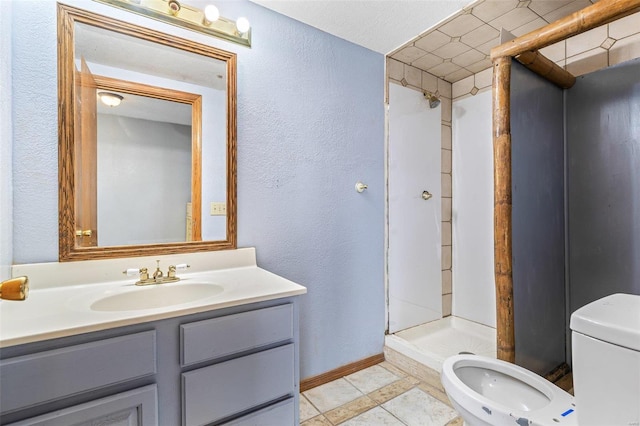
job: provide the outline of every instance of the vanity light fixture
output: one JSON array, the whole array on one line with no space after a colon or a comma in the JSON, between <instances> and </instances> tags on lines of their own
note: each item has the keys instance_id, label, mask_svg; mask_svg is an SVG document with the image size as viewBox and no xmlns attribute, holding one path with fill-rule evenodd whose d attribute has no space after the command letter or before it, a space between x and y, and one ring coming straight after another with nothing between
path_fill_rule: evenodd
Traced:
<instances>
[{"instance_id":1,"label":"vanity light fixture","mask_svg":"<svg viewBox=\"0 0 640 426\"><path fill-rule=\"evenodd\" d=\"M120 104L124 98L123 96L113 93L109 92L98 92L97 95L100 99L102 103L110 107L115 107L119 105L121 105Z\"/></svg>"},{"instance_id":2,"label":"vanity light fixture","mask_svg":"<svg viewBox=\"0 0 640 426\"><path fill-rule=\"evenodd\" d=\"M216 6L208 5L203 10L184 4L179 0L93 0L95 1L123 9L161 21L226 40L249 47L251 46L251 29L249 21L245 17L241 17L234 21L221 16Z\"/></svg>"}]
</instances>

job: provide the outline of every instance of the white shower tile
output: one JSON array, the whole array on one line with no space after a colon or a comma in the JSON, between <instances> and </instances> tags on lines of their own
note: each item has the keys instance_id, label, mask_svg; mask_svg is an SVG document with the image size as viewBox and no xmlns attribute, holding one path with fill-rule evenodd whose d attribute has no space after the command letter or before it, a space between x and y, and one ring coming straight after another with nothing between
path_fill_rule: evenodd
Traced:
<instances>
[{"instance_id":1,"label":"white shower tile","mask_svg":"<svg viewBox=\"0 0 640 426\"><path fill-rule=\"evenodd\" d=\"M399 81L404 77L404 64L392 58L387 58L387 73L390 78Z\"/></svg>"},{"instance_id":2,"label":"white shower tile","mask_svg":"<svg viewBox=\"0 0 640 426\"><path fill-rule=\"evenodd\" d=\"M440 426L445 424L456 417L457 413L451 408L419 389L415 388L395 398L381 406L388 411L408 426Z\"/></svg>"},{"instance_id":3,"label":"white shower tile","mask_svg":"<svg viewBox=\"0 0 640 426\"><path fill-rule=\"evenodd\" d=\"M362 392L367 394L394 382L401 378L381 366L375 365L374 366L361 370L345 377L345 379Z\"/></svg>"},{"instance_id":4,"label":"white shower tile","mask_svg":"<svg viewBox=\"0 0 640 426\"><path fill-rule=\"evenodd\" d=\"M626 37L640 32L640 12L635 14L622 18L613 22L609 24L609 36L617 40L621 39Z\"/></svg>"}]
</instances>

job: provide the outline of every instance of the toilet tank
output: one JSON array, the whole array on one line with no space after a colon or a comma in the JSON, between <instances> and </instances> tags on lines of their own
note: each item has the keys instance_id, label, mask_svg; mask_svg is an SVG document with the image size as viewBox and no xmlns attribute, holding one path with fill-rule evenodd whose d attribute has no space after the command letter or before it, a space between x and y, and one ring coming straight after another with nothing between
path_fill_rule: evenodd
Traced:
<instances>
[{"instance_id":1,"label":"toilet tank","mask_svg":"<svg viewBox=\"0 0 640 426\"><path fill-rule=\"evenodd\" d=\"M572 331L572 356L574 388L577 418L579 426L640 426L640 295L614 294L595 301L575 311L571 316L570 327Z\"/></svg>"}]
</instances>

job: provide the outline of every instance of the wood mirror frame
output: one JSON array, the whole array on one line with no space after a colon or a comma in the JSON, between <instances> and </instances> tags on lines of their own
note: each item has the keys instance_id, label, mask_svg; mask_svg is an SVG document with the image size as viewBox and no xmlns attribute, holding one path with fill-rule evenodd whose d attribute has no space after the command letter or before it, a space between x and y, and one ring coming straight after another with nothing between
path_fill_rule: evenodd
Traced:
<instances>
[{"instance_id":1,"label":"wood mirror frame","mask_svg":"<svg viewBox=\"0 0 640 426\"><path fill-rule=\"evenodd\" d=\"M515 362L515 343L513 297L512 255L512 215L510 94L511 62L515 59L534 72L562 88L570 88L575 82L575 77L539 53L537 50L637 12L640 8L640 0L602 0L595 4L546 26L491 49L491 58L493 62L493 139L494 161L494 243L496 299L497 317L496 323L497 339L497 359Z\"/></svg>"},{"instance_id":2,"label":"wood mirror frame","mask_svg":"<svg viewBox=\"0 0 640 426\"><path fill-rule=\"evenodd\" d=\"M237 240L236 227L237 217L236 182L236 54L97 14L58 3L58 74L59 156L58 161L59 173L59 261L70 261L195 252L231 249L235 249ZM75 154L76 129L74 128L75 108L74 22L82 23L212 58L226 63L226 84L227 102L226 133L227 137L226 152L226 239L217 241L192 241L186 242L93 247L81 247L76 244L76 199L78 195L75 180L75 172L78 161ZM194 156L194 167L201 168L201 162Z\"/></svg>"}]
</instances>

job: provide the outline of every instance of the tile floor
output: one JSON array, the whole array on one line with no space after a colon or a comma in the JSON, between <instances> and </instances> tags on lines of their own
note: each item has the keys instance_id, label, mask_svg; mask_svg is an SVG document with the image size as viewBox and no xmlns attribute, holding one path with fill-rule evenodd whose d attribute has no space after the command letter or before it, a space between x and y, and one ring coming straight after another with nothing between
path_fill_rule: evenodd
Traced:
<instances>
[{"instance_id":1,"label":"tile floor","mask_svg":"<svg viewBox=\"0 0 640 426\"><path fill-rule=\"evenodd\" d=\"M309 390L302 393L300 400L300 417L302 426L332 426L336 425L351 426L384 426L462 426L462 420L453 409L441 386L421 380L403 371L387 361Z\"/></svg>"}]
</instances>

